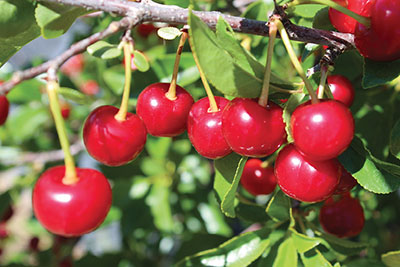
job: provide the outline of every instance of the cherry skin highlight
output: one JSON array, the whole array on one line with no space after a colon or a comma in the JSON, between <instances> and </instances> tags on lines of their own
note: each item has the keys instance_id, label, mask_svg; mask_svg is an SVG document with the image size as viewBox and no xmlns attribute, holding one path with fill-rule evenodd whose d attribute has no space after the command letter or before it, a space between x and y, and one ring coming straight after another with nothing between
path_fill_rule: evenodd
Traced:
<instances>
[{"instance_id":1,"label":"cherry skin highlight","mask_svg":"<svg viewBox=\"0 0 400 267\"><path fill-rule=\"evenodd\" d=\"M327 77L327 84L328 84L331 91L334 99L345 104L349 108L352 104L354 100L355 93L354 88L352 84L349 79L348 80L345 76L339 75L331 75Z\"/></svg>"},{"instance_id":2,"label":"cherry skin highlight","mask_svg":"<svg viewBox=\"0 0 400 267\"><path fill-rule=\"evenodd\" d=\"M289 144L280 151L275 163L275 174L279 186L284 193L292 198L306 202L319 202L324 200L331 196L335 191L339 183L341 172L340 163L335 159L323 161L314 161L306 158L299 152L293 144Z\"/></svg>"},{"instance_id":3,"label":"cherry skin highlight","mask_svg":"<svg viewBox=\"0 0 400 267\"><path fill-rule=\"evenodd\" d=\"M357 180L341 165L342 174L341 177L339 184L334 194L342 194L348 192L355 186L358 184Z\"/></svg>"},{"instance_id":4,"label":"cherry skin highlight","mask_svg":"<svg viewBox=\"0 0 400 267\"><path fill-rule=\"evenodd\" d=\"M136 108L137 110L137 114L143 121L147 129L148 133L154 136L173 137L181 134L187 129L187 120L189 112L194 102L192 96L183 88L177 85L176 88L176 100L171 100L166 97L170 84L168 83L156 83L148 86L139 95Z\"/></svg>"},{"instance_id":5,"label":"cherry skin highlight","mask_svg":"<svg viewBox=\"0 0 400 267\"><path fill-rule=\"evenodd\" d=\"M332 8L329 8L328 15L329 13L329 18L333 26L339 31L345 33L354 33L357 22L357 21L349 16L345 15L345 14ZM358 14L361 14L363 7L367 1L363 0L333 0L337 3Z\"/></svg>"},{"instance_id":6,"label":"cherry skin highlight","mask_svg":"<svg viewBox=\"0 0 400 267\"><path fill-rule=\"evenodd\" d=\"M0 126L4 124L8 116L9 110L9 103L6 97L7 96L1 95L0 98Z\"/></svg>"},{"instance_id":7,"label":"cherry skin highlight","mask_svg":"<svg viewBox=\"0 0 400 267\"><path fill-rule=\"evenodd\" d=\"M115 116L118 112L118 108L111 106L101 106L92 111L86 120L83 130L83 140L87 150L90 155L97 160L106 165L113 166L118 166L123 165L131 161L137 157L143 149L146 142L147 134L144 124L138 116L128 112L125 121L119 121L115 119Z\"/></svg>"},{"instance_id":8,"label":"cherry skin highlight","mask_svg":"<svg viewBox=\"0 0 400 267\"><path fill-rule=\"evenodd\" d=\"M241 155L255 157L263 157L271 154L277 150L286 140L286 136L285 125L282 118L283 109L274 103L269 101L267 107L263 107L257 103L257 99L241 98L235 98L227 105L223 112L222 119L222 127L223 133L227 142L233 151Z\"/></svg>"},{"instance_id":9,"label":"cherry skin highlight","mask_svg":"<svg viewBox=\"0 0 400 267\"><path fill-rule=\"evenodd\" d=\"M34 186L32 199L33 203L33 210L36 217L45 228L52 233L67 237L78 236L88 233L96 229L104 220L111 206L112 200L112 194L110 186L103 174L96 170L92 169L86 169L76 168L79 181L74 184L67 185L62 182L65 175L65 166L56 166L45 171L40 177Z\"/></svg>"},{"instance_id":10,"label":"cherry skin highlight","mask_svg":"<svg viewBox=\"0 0 400 267\"><path fill-rule=\"evenodd\" d=\"M371 21L371 25L369 28L359 23L357 23L355 31L355 45L361 55L372 60L379 61L390 61L400 59L400 28L398 24L400 16L400 6L398 1L386 0L376 0L374 1L364 1L368 3L365 4L362 11L362 15L370 17Z\"/></svg>"},{"instance_id":11,"label":"cherry skin highlight","mask_svg":"<svg viewBox=\"0 0 400 267\"><path fill-rule=\"evenodd\" d=\"M245 164L241 178L240 182L245 189L250 193L255 196L260 195L264 195L272 193L275 189L277 184L276 178L274 172L274 168L270 166L266 168L262 166L262 161L259 159L249 159Z\"/></svg>"},{"instance_id":12,"label":"cherry skin highlight","mask_svg":"<svg viewBox=\"0 0 400 267\"><path fill-rule=\"evenodd\" d=\"M293 113L290 122L294 143L301 153L310 159L320 161L335 158L345 150L350 144L354 135L354 119L349 109L342 103L335 100L321 100L318 104L313 104L309 101L297 107Z\"/></svg>"},{"instance_id":13,"label":"cherry skin highlight","mask_svg":"<svg viewBox=\"0 0 400 267\"><path fill-rule=\"evenodd\" d=\"M320 210L319 219L321 225L325 231L340 238L351 237L358 235L362 231L365 221L363 209L358 199L352 198L348 192L347 194L341 195L339 200L335 200L335 197L332 197L325 201L323 205Z\"/></svg>"},{"instance_id":14,"label":"cherry skin highlight","mask_svg":"<svg viewBox=\"0 0 400 267\"><path fill-rule=\"evenodd\" d=\"M214 112L209 112L210 106L208 97L199 100L193 105L189 113L187 125L188 136L192 144L198 153L204 157L212 159L217 159L225 156L231 153L232 151L225 139L222 132L222 111L229 102L230 101L222 97L217 96L214 98L220 111Z\"/></svg>"}]
</instances>

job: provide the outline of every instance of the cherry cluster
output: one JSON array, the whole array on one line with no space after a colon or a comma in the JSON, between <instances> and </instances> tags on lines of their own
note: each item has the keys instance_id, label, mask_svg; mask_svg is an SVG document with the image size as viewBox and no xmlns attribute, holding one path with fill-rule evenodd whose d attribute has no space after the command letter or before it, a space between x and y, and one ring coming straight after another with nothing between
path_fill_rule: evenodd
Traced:
<instances>
[{"instance_id":1,"label":"cherry cluster","mask_svg":"<svg viewBox=\"0 0 400 267\"><path fill-rule=\"evenodd\" d=\"M338 31L346 33L353 33L355 37L355 44L360 54L367 58L378 61L390 61L400 59L400 29L396 26L400 15L400 6L397 1L387 0L334 0L339 4L360 15L370 18L370 27L366 26L358 22L354 19L340 12L330 8L329 13L330 20L333 25Z\"/></svg>"}]
</instances>

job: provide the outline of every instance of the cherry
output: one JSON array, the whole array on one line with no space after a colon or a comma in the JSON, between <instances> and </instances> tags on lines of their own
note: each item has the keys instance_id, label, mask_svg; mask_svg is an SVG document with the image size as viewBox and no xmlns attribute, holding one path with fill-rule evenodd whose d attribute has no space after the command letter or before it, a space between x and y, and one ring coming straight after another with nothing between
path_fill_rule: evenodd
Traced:
<instances>
[{"instance_id":1,"label":"cherry","mask_svg":"<svg viewBox=\"0 0 400 267\"><path fill-rule=\"evenodd\" d=\"M367 58L378 61L390 61L400 59L400 28L398 27L398 23L400 16L400 6L397 1L387 0L376 0L374 1L365 1L366 3L363 8L362 15L370 17L371 21L371 25L369 28L359 23L357 23L355 31L355 44L360 54Z\"/></svg>"},{"instance_id":2,"label":"cherry","mask_svg":"<svg viewBox=\"0 0 400 267\"><path fill-rule=\"evenodd\" d=\"M321 100L319 103L313 104L309 101L297 107L293 113L290 122L294 143L301 153L313 160L317 160L321 161L329 159L335 158L340 154L348 147L352 140L354 135L354 119L349 109L342 103L335 100Z\"/></svg>"},{"instance_id":3,"label":"cherry","mask_svg":"<svg viewBox=\"0 0 400 267\"><path fill-rule=\"evenodd\" d=\"M83 54L78 54L73 56L65 62L62 66L60 70L66 75L69 76L76 76L82 72L84 67L84 58Z\"/></svg>"},{"instance_id":4,"label":"cherry","mask_svg":"<svg viewBox=\"0 0 400 267\"><path fill-rule=\"evenodd\" d=\"M189 113L187 125L188 136L192 144L199 154L206 158L215 159L223 157L231 153L232 152L223 135L222 130L222 111L229 102L230 101L222 97L217 96L214 98L220 111L214 112L209 111L210 105L207 97L196 102L192 107Z\"/></svg>"},{"instance_id":5,"label":"cherry","mask_svg":"<svg viewBox=\"0 0 400 267\"><path fill-rule=\"evenodd\" d=\"M335 159L323 161L313 161L303 156L296 148L293 144L289 144L282 149L279 153L275 163L275 174L279 186L284 193L291 197L300 201L309 202L317 202L325 200L334 193L339 183L341 172L340 163Z\"/></svg>"},{"instance_id":6,"label":"cherry","mask_svg":"<svg viewBox=\"0 0 400 267\"><path fill-rule=\"evenodd\" d=\"M9 110L9 103L6 97L7 96L1 95L0 98L0 125L3 125L5 122L8 116Z\"/></svg>"},{"instance_id":7,"label":"cherry","mask_svg":"<svg viewBox=\"0 0 400 267\"><path fill-rule=\"evenodd\" d=\"M132 71L134 71L138 68L137 67L134 62L134 54L131 54L130 66ZM125 64L125 58L123 58L122 63L124 66Z\"/></svg>"},{"instance_id":8,"label":"cherry","mask_svg":"<svg viewBox=\"0 0 400 267\"><path fill-rule=\"evenodd\" d=\"M138 116L142 119L149 133L154 136L160 136L169 137L176 136L183 133L186 129L187 125L187 120L189 112L194 102L192 96L183 88L177 85L176 88L176 99L172 100L166 97L170 84L168 83L156 83L148 86L141 92L138 98L136 107Z\"/></svg>"},{"instance_id":9,"label":"cherry","mask_svg":"<svg viewBox=\"0 0 400 267\"><path fill-rule=\"evenodd\" d=\"M62 116L65 120L69 118L70 112L70 106L67 102L63 102L61 103L60 104L61 112Z\"/></svg>"},{"instance_id":10,"label":"cherry","mask_svg":"<svg viewBox=\"0 0 400 267\"><path fill-rule=\"evenodd\" d=\"M332 8L329 8L329 18L333 26L339 31L345 33L354 33L354 32L357 22L356 20ZM367 1L365 0L333 0L337 3L358 14L361 14L362 9L364 5L365 5Z\"/></svg>"},{"instance_id":11,"label":"cherry","mask_svg":"<svg viewBox=\"0 0 400 267\"><path fill-rule=\"evenodd\" d=\"M0 240L8 238L9 234L9 233L6 226L6 222L2 221L0 223Z\"/></svg>"},{"instance_id":12,"label":"cherry","mask_svg":"<svg viewBox=\"0 0 400 267\"><path fill-rule=\"evenodd\" d=\"M76 168L79 181L74 184L67 185L62 182L65 175L65 166L57 166L49 169L42 174L36 183L33 190L33 210L36 217L45 228L52 233L68 237L75 236L79 236L95 230L104 220L111 206L112 198L112 194L110 186L103 174L96 170Z\"/></svg>"},{"instance_id":13,"label":"cherry","mask_svg":"<svg viewBox=\"0 0 400 267\"><path fill-rule=\"evenodd\" d=\"M245 189L253 195L264 195L272 193L275 189L277 184L276 178L274 174L274 167L263 167L261 159L249 159L245 164L241 178L240 182Z\"/></svg>"},{"instance_id":14,"label":"cherry","mask_svg":"<svg viewBox=\"0 0 400 267\"><path fill-rule=\"evenodd\" d=\"M158 27L157 29L153 24L148 24L142 23L144 24L140 24L136 27L139 35L145 38L148 38L153 32L157 31Z\"/></svg>"},{"instance_id":15,"label":"cherry","mask_svg":"<svg viewBox=\"0 0 400 267\"><path fill-rule=\"evenodd\" d=\"M345 76L339 75L331 75L327 77L327 82L332 93L334 99L345 104L349 108L352 104L354 100L355 93L354 88L352 84L349 79L348 80Z\"/></svg>"},{"instance_id":16,"label":"cherry","mask_svg":"<svg viewBox=\"0 0 400 267\"><path fill-rule=\"evenodd\" d=\"M334 194L340 194L348 192L355 186L358 184L356 179L341 165L342 174L341 177L339 184Z\"/></svg>"},{"instance_id":17,"label":"cherry","mask_svg":"<svg viewBox=\"0 0 400 267\"><path fill-rule=\"evenodd\" d=\"M268 102L267 108L258 104L256 99L242 98L235 98L227 105L223 112L222 119L222 127L223 133L227 142L233 151L241 155L255 157L263 157L271 154L277 150L286 140L286 136L285 125L282 118L283 111L281 107L272 102Z\"/></svg>"},{"instance_id":18,"label":"cherry","mask_svg":"<svg viewBox=\"0 0 400 267\"><path fill-rule=\"evenodd\" d=\"M91 96L95 95L100 92L100 88L97 82L93 80L87 80L80 86L80 90L85 94Z\"/></svg>"},{"instance_id":19,"label":"cherry","mask_svg":"<svg viewBox=\"0 0 400 267\"><path fill-rule=\"evenodd\" d=\"M341 238L346 237L350 237L358 235L362 231L364 224L365 219L363 209L358 199L352 198L349 193L342 195L338 196L339 200L335 200L335 196L330 198L326 200L320 210L319 219L321 225L325 231Z\"/></svg>"},{"instance_id":20,"label":"cherry","mask_svg":"<svg viewBox=\"0 0 400 267\"><path fill-rule=\"evenodd\" d=\"M136 115L131 113L127 113L125 121L118 121L115 117L119 110L115 107L107 105L96 108L90 113L84 125L83 132L83 140L87 150L90 155L97 160L106 165L113 166L118 166L123 165L131 161L137 157L143 149L146 142L147 134L145 127L141 119Z\"/></svg>"}]
</instances>

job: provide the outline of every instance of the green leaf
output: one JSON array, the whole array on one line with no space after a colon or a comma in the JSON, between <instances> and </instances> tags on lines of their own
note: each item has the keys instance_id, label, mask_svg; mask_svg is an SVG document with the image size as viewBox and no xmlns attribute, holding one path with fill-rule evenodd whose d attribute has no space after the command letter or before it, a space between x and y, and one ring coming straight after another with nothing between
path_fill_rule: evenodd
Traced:
<instances>
[{"instance_id":1,"label":"green leaf","mask_svg":"<svg viewBox=\"0 0 400 267\"><path fill-rule=\"evenodd\" d=\"M1 218L8 208L12 200L10 194L7 192L5 192L0 195L0 218Z\"/></svg>"},{"instance_id":2,"label":"green leaf","mask_svg":"<svg viewBox=\"0 0 400 267\"><path fill-rule=\"evenodd\" d=\"M157 33L159 37L165 40L173 40L181 35L182 35L182 33L178 28L174 27L164 27L159 29L158 29Z\"/></svg>"},{"instance_id":3,"label":"green leaf","mask_svg":"<svg viewBox=\"0 0 400 267\"><path fill-rule=\"evenodd\" d=\"M393 267L400 266L400 250L396 250L398 251L393 251L386 253L381 256L382 260L386 266Z\"/></svg>"},{"instance_id":4,"label":"green leaf","mask_svg":"<svg viewBox=\"0 0 400 267\"><path fill-rule=\"evenodd\" d=\"M269 202L267 207L266 210L267 214L275 221L279 222L280 221L285 221L290 219L291 207L290 200L281 190L277 190L274 195Z\"/></svg>"},{"instance_id":5,"label":"green leaf","mask_svg":"<svg viewBox=\"0 0 400 267\"><path fill-rule=\"evenodd\" d=\"M150 67L148 62L145 56L140 51L136 50L133 52L134 56L133 61L135 65L138 69L138 70L142 72L146 72Z\"/></svg>"},{"instance_id":6,"label":"green leaf","mask_svg":"<svg viewBox=\"0 0 400 267\"><path fill-rule=\"evenodd\" d=\"M321 243L321 240L318 238L309 237L303 234L299 233L293 228L291 228L292 235L291 236L293 240L293 242L296 248L299 253L304 253L312 249L317 246Z\"/></svg>"},{"instance_id":7,"label":"green leaf","mask_svg":"<svg viewBox=\"0 0 400 267\"><path fill-rule=\"evenodd\" d=\"M125 81L125 76L123 67L119 65L109 68L107 68L103 73L103 78L108 87L117 95L121 95L122 94Z\"/></svg>"},{"instance_id":8,"label":"green leaf","mask_svg":"<svg viewBox=\"0 0 400 267\"><path fill-rule=\"evenodd\" d=\"M388 83L394 79L399 76L400 70L400 60L385 62L375 61L364 58L364 73L362 83L363 88L369 88Z\"/></svg>"},{"instance_id":9,"label":"green leaf","mask_svg":"<svg viewBox=\"0 0 400 267\"><path fill-rule=\"evenodd\" d=\"M317 12L326 7L324 5L316 4L308 4L306 5L299 5L295 7L294 12L297 16L304 18L313 18L316 16Z\"/></svg>"},{"instance_id":10,"label":"green leaf","mask_svg":"<svg viewBox=\"0 0 400 267\"><path fill-rule=\"evenodd\" d=\"M400 167L394 164L382 161L376 158L371 154L358 137L354 137L350 147L338 157L339 159L347 171L349 171L362 187L372 192L380 194L385 194L390 193L396 190L400 187L400 178L393 175L399 176L400 172Z\"/></svg>"},{"instance_id":11,"label":"green leaf","mask_svg":"<svg viewBox=\"0 0 400 267\"><path fill-rule=\"evenodd\" d=\"M353 255L358 254L363 250L367 248L368 248L369 244L361 242L355 242L348 240L339 238L335 236L329 234L321 233L317 233L320 235L322 243L325 247L330 248L335 251L341 254L346 255Z\"/></svg>"},{"instance_id":12,"label":"green leaf","mask_svg":"<svg viewBox=\"0 0 400 267\"><path fill-rule=\"evenodd\" d=\"M314 249L312 250L307 252L303 254L299 254L301 255L302 262L303 262L305 267L332 267L331 263L326 259L318 249Z\"/></svg>"},{"instance_id":13,"label":"green leaf","mask_svg":"<svg viewBox=\"0 0 400 267\"><path fill-rule=\"evenodd\" d=\"M34 39L40 36L40 29L36 22L34 15L34 11L35 7L33 2L28 0L4 0L0 2L0 67L13 55L25 45Z\"/></svg>"},{"instance_id":14,"label":"green leaf","mask_svg":"<svg viewBox=\"0 0 400 267\"><path fill-rule=\"evenodd\" d=\"M316 14L313 19L313 28L321 29L326 30L334 30L334 28L331 23L328 15L329 7L325 7L325 8L320 9Z\"/></svg>"},{"instance_id":15,"label":"green leaf","mask_svg":"<svg viewBox=\"0 0 400 267\"><path fill-rule=\"evenodd\" d=\"M39 3L35 11L36 20L38 24L41 29L42 36L47 39L54 38L60 36L66 32L77 18L82 15L88 13L86 9L78 7L74 7L52 3Z\"/></svg>"},{"instance_id":16,"label":"green leaf","mask_svg":"<svg viewBox=\"0 0 400 267\"><path fill-rule=\"evenodd\" d=\"M66 99L67 99L79 104L87 104L91 102L92 100L88 96L77 90L70 88L64 87L60 87L58 92Z\"/></svg>"},{"instance_id":17,"label":"green leaf","mask_svg":"<svg viewBox=\"0 0 400 267\"><path fill-rule=\"evenodd\" d=\"M269 220L270 220L270 218L265 211L265 207L255 204L251 202L247 202L239 201L238 205L235 208L236 215L240 218L246 221L253 222L258 222L263 223Z\"/></svg>"},{"instance_id":18,"label":"green leaf","mask_svg":"<svg viewBox=\"0 0 400 267\"><path fill-rule=\"evenodd\" d=\"M279 247L278 251L277 256L273 264L273 267L280 267L285 266L296 267L298 263L298 255L292 238L287 238Z\"/></svg>"},{"instance_id":19,"label":"green leaf","mask_svg":"<svg viewBox=\"0 0 400 267\"><path fill-rule=\"evenodd\" d=\"M109 43L101 40L91 45L87 48L88 53L96 57L98 57L104 59L110 59L119 57L122 53L118 46Z\"/></svg>"},{"instance_id":20,"label":"green leaf","mask_svg":"<svg viewBox=\"0 0 400 267\"><path fill-rule=\"evenodd\" d=\"M146 149L152 158L162 160L166 159L167 155L168 155L169 149L172 143L172 139L167 137L159 137L155 138L151 136L149 136L146 142Z\"/></svg>"},{"instance_id":21,"label":"green leaf","mask_svg":"<svg viewBox=\"0 0 400 267\"><path fill-rule=\"evenodd\" d=\"M300 93L302 94L292 94L289 98L284 108L283 113L283 120L286 124L285 128L287 135L287 139L289 143L293 142L293 138L291 134L290 123L291 115L297 106L301 103L304 98L305 94Z\"/></svg>"},{"instance_id":22,"label":"green leaf","mask_svg":"<svg viewBox=\"0 0 400 267\"><path fill-rule=\"evenodd\" d=\"M146 204L149 205L154 219L154 223L160 231L171 233L173 229L174 223L172 216L171 208L169 199L170 195L170 192L168 187L162 184L157 183L152 186L150 193L146 199Z\"/></svg>"},{"instance_id":23,"label":"green leaf","mask_svg":"<svg viewBox=\"0 0 400 267\"><path fill-rule=\"evenodd\" d=\"M364 258L360 258L349 262L347 262L342 266L345 267L358 267L362 266L375 267L385 267L385 266L382 262L372 259Z\"/></svg>"},{"instance_id":24,"label":"green leaf","mask_svg":"<svg viewBox=\"0 0 400 267\"><path fill-rule=\"evenodd\" d=\"M37 79L30 79L19 84L12 89L7 95L8 100L12 103L25 103L33 101L41 101L42 95L40 91L40 87L41 85L42 87L43 83Z\"/></svg>"},{"instance_id":25,"label":"green leaf","mask_svg":"<svg viewBox=\"0 0 400 267\"><path fill-rule=\"evenodd\" d=\"M221 210L226 216L231 217L235 217L235 210L234 204L235 196L240 179L247 157L242 157L232 152L231 154L221 159L215 160L215 167L216 171L214 183L214 189L216 193L221 206Z\"/></svg>"},{"instance_id":26,"label":"green leaf","mask_svg":"<svg viewBox=\"0 0 400 267\"><path fill-rule=\"evenodd\" d=\"M391 153L399 159L400 159L400 120L398 120L395 124L391 132L390 141L390 149Z\"/></svg>"},{"instance_id":27,"label":"green leaf","mask_svg":"<svg viewBox=\"0 0 400 267\"><path fill-rule=\"evenodd\" d=\"M240 267L247 266L261 255L270 244L270 240L267 238L270 233L270 229L264 228L253 232L248 232L232 239L224 243L217 248L201 252L186 258L177 264L177 266L195 266L230 267Z\"/></svg>"}]
</instances>

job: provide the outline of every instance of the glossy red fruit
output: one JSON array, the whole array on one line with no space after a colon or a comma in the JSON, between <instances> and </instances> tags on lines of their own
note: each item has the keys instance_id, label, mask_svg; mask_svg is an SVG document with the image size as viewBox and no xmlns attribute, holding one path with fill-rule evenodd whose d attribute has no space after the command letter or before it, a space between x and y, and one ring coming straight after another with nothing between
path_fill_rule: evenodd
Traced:
<instances>
[{"instance_id":1,"label":"glossy red fruit","mask_svg":"<svg viewBox=\"0 0 400 267\"><path fill-rule=\"evenodd\" d=\"M362 231L365 221L363 209L358 199L352 198L348 192L347 194L339 196L339 200L335 200L335 196L326 200L320 210L319 219L321 225L325 231L336 236L341 238L348 237L352 237L358 235Z\"/></svg>"},{"instance_id":2,"label":"glossy red fruit","mask_svg":"<svg viewBox=\"0 0 400 267\"><path fill-rule=\"evenodd\" d=\"M332 8L329 8L328 15L329 13L329 18L333 26L339 31L345 33L354 33L357 22L356 20ZM363 7L368 0L333 0L337 3L358 14L361 14Z\"/></svg>"},{"instance_id":3,"label":"glossy red fruit","mask_svg":"<svg viewBox=\"0 0 400 267\"><path fill-rule=\"evenodd\" d=\"M108 181L99 171L92 169L86 169L76 168L79 179L77 183L71 185L67 185L62 182L65 175L65 166L56 166L45 171L40 177L36 183L33 190L33 210L36 217L45 228L52 233L68 237L75 236L79 236L90 232L96 229L104 220L111 206L112 198L112 192Z\"/></svg>"},{"instance_id":4,"label":"glossy red fruit","mask_svg":"<svg viewBox=\"0 0 400 267\"><path fill-rule=\"evenodd\" d=\"M282 118L283 111L281 107L272 102L268 102L268 107L263 107L258 104L256 99L242 98L234 98L226 107L223 112L222 119L222 125L223 133L227 142L233 151L241 155L255 157L263 157L271 154L277 150L286 140L286 136L285 125Z\"/></svg>"},{"instance_id":5,"label":"glossy red fruit","mask_svg":"<svg viewBox=\"0 0 400 267\"><path fill-rule=\"evenodd\" d=\"M261 159L249 159L245 164L241 178L240 182L245 189L253 195L257 196L258 195L264 195L272 193L275 190L277 183L273 167L263 167Z\"/></svg>"},{"instance_id":6,"label":"glossy red fruit","mask_svg":"<svg viewBox=\"0 0 400 267\"><path fill-rule=\"evenodd\" d=\"M349 79L348 80L345 76L339 75L331 75L327 77L327 84L328 84L331 91L334 99L345 104L349 108L352 104L354 100L355 93L354 88L352 84Z\"/></svg>"},{"instance_id":7,"label":"glossy red fruit","mask_svg":"<svg viewBox=\"0 0 400 267\"><path fill-rule=\"evenodd\" d=\"M349 108L342 103L335 100L321 100L318 104L313 104L309 101L297 107L293 113L290 122L294 143L301 153L313 160L321 161L329 159L335 158L345 150L350 144L354 135L354 120Z\"/></svg>"},{"instance_id":8,"label":"glossy red fruit","mask_svg":"<svg viewBox=\"0 0 400 267\"><path fill-rule=\"evenodd\" d=\"M8 116L9 110L9 103L6 97L7 96L1 95L0 98L0 126L4 124Z\"/></svg>"},{"instance_id":9,"label":"glossy red fruit","mask_svg":"<svg viewBox=\"0 0 400 267\"><path fill-rule=\"evenodd\" d=\"M230 101L222 97L217 96L214 98L220 111L214 112L209 111L210 106L208 97L199 100L193 105L189 113L187 125L188 136L192 144L198 153L204 157L212 159L215 159L223 157L231 153L232 151L225 139L222 132L222 111L229 102Z\"/></svg>"},{"instance_id":10,"label":"glossy red fruit","mask_svg":"<svg viewBox=\"0 0 400 267\"><path fill-rule=\"evenodd\" d=\"M146 38L152 34L153 33L157 31L157 29L153 24L143 23L144 24L139 24L137 27L137 31L139 35L145 38Z\"/></svg>"},{"instance_id":11,"label":"glossy red fruit","mask_svg":"<svg viewBox=\"0 0 400 267\"><path fill-rule=\"evenodd\" d=\"M62 66L60 70L66 75L69 76L76 76L82 72L84 67L84 58L83 54L77 54L66 61Z\"/></svg>"},{"instance_id":12,"label":"glossy red fruit","mask_svg":"<svg viewBox=\"0 0 400 267\"><path fill-rule=\"evenodd\" d=\"M314 161L306 158L299 152L293 144L289 144L280 151L275 163L275 174L278 184L283 192L289 196L300 201L309 202L317 202L325 200L334 193L340 180L341 172L340 163L335 159L323 161Z\"/></svg>"},{"instance_id":13,"label":"glossy red fruit","mask_svg":"<svg viewBox=\"0 0 400 267\"><path fill-rule=\"evenodd\" d=\"M92 111L86 120L83 130L83 140L87 150L90 155L97 160L106 165L113 166L118 166L123 165L131 161L137 157L143 149L146 142L147 134L145 127L141 119L136 115L131 113L127 113L125 121L119 121L115 119L115 116L118 112L118 108L109 105L99 107Z\"/></svg>"},{"instance_id":14,"label":"glossy red fruit","mask_svg":"<svg viewBox=\"0 0 400 267\"><path fill-rule=\"evenodd\" d=\"M140 94L138 98L136 107L138 115L143 121L149 134L156 136L172 137L183 133L187 127L187 120L189 112L194 102L192 96L183 88L177 85L176 88L176 100L171 100L166 97L170 84L168 83L154 83L145 88Z\"/></svg>"},{"instance_id":15,"label":"glossy red fruit","mask_svg":"<svg viewBox=\"0 0 400 267\"><path fill-rule=\"evenodd\" d=\"M340 194L348 192L355 186L358 184L356 179L341 165L342 173L340 181L334 194Z\"/></svg>"},{"instance_id":16,"label":"glossy red fruit","mask_svg":"<svg viewBox=\"0 0 400 267\"><path fill-rule=\"evenodd\" d=\"M69 118L70 112L70 105L66 102L62 102L64 103L60 103L61 112L62 116L65 120Z\"/></svg>"},{"instance_id":17,"label":"glossy red fruit","mask_svg":"<svg viewBox=\"0 0 400 267\"><path fill-rule=\"evenodd\" d=\"M100 88L97 82L93 80L87 80L80 86L80 90L85 94L91 96L98 94L100 90Z\"/></svg>"},{"instance_id":18,"label":"glossy red fruit","mask_svg":"<svg viewBox=\"0 0 400 267\"><path fill-rule=\"evenodd\" d=\"M400 59L400 28L398 24L400 16L400 6L398 1L388 0L376 0L374 1L367 1L363 8L362 15L367 16L371 18L371 25L369 28L359 23L357 23L355 31L355 45L361 55L372 60L379 61L390 61Z\"/></svg>"}]
</instances>

